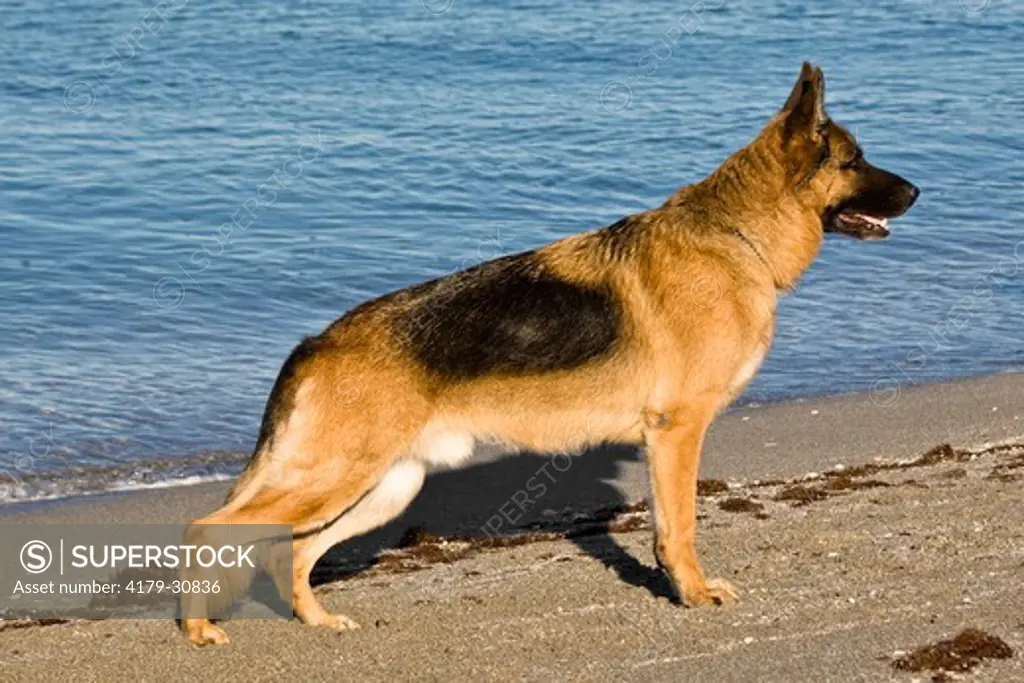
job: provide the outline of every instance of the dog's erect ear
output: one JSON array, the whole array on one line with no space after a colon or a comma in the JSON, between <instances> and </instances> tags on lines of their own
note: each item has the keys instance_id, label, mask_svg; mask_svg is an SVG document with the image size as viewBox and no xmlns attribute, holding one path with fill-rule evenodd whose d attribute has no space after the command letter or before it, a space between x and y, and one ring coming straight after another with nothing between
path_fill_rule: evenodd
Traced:
<instances>
[{"instance_id":1,"label":"dog's erect ear","mask_svg":"<svg viewBox=\"0 0 1024 683\"><path fill-rule=\"evenodd\" d=\"M787 138L802 131L816 139L827 125L828 117L824 107L825 87L824 77L820 68L812 66L809 62L804 62L800 74L783 110L786 116L785 128Z\"/></svg>"}]
</instances>

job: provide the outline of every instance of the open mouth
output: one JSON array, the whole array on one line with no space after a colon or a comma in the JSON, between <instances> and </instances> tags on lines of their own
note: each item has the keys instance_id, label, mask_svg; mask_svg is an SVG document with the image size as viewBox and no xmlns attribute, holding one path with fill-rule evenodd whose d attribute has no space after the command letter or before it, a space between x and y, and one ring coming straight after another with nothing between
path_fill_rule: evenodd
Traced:
<instances>
[{"instance_id":1,"label":"open mouth","mask_svg":"<svg viewBox=\"0 0 1024 683\"><path fill-rule=\"evenodd\" d=\"M866 240L880 240L889 236L888 219L848 210L844 210L837 213L826 227L826 231L849 235L856 238Z\"/></svg>"}]
</instances>

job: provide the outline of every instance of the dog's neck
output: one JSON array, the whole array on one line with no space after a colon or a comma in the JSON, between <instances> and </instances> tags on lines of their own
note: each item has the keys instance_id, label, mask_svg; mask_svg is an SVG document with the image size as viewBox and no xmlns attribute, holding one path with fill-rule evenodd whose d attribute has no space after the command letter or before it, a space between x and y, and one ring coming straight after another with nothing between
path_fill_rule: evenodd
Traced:
<instances>
[{"instance_id":1,"label":"dog's neck","mask_svg":"<svg viewBox=\"0 0 1024 683\"><path fill-rule=\"evenodd\" d=\"M682 188L667 201L665 206L685 210L689 207L701 207L698 223L706 225L708 230L740 235L744 248L752 250L759 260L769 271L777 289L791 289L818 254L823 238L818 207L806 205L799 194L790 169L786 168L779 152L778 132L770 126L750 144L732 155L715 171L701 182Z\"/></svg>"},{"instance_id":2,"label":"dog's neck","mask_svg":"<svg viewBox=\"0 0 1024 683\"><path fill-rule=\"evenodd\" d=\"M771 264L761 252L760 248L749 238L745 234L740 228L733 228L732 232L757 258L773 275L773 280L778 290L781 286L774 278L774 272Z\"/></svg>"}]
</instances>

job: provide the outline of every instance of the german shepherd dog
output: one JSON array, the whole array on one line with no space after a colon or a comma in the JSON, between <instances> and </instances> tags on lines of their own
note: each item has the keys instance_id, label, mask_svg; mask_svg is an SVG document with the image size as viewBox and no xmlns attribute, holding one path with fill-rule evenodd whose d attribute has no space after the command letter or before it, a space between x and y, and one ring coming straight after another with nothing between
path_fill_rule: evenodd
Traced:
<instances>
[{"instance_id":1,"label":"german shepherd dog","mask_svg":"<svg viewBox=\"0 0 1024 683\"><path fill-rule=\"evenodd\" d=\"M711 421L746 387L771 345L777 296L791 289L816 256L826 231L875 240L889 235L887 221L908 211L920 191L901 177L869 164L851 133L831 120L824 109L825 84L821 70L805 62L788 100L754 140L699 183L683 187L659 207L621 219L606 228L571 236L539 249L504 257L364 303L297 346L284 364L269 397L254 454L223 507L189 527L200 537L206 524L291 524L291 596L294 611L304 623L338 629L356 628L352 619L323 610L308 581L314 564L332 546L382 525L400 514L416 496L429 469L463 464L479 439L537 452L560 452L608 441L644 444L651 479L657 560L685 605L700 606L734 601L737 591L723 579L706 578L695 551L696 489L702 442ZM198 645L227 642L225 632L206 618L183 618L187 639Z\"/></svg>"}]
</instances>

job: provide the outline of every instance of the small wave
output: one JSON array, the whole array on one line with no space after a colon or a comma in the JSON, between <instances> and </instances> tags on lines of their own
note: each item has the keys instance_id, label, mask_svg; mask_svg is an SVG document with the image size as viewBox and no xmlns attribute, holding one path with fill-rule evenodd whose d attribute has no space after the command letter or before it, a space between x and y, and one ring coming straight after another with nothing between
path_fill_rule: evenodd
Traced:
<instances>
[{"instance_id":1,"label":"small wave","mask_svg":"<svg viewBox=\"0 0 1024 683\"><path fill-rule=\"evenodd\" d=\"M232 479L242 470L249 457L247 453L214 451L195 454L188 457L119 464L112 466L77 467L70 470L27 475L23 477L0 476L0 506L15 503L45 501L118 492L187 486Z\"/></svg>"}]
</instances>

